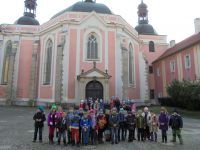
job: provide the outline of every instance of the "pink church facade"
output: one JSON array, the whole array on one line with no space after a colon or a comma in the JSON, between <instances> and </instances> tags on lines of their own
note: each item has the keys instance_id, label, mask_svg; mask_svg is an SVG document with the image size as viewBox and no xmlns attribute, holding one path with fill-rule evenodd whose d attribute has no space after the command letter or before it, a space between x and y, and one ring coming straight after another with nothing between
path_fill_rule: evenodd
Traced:
<instances>
[{"instance_id":1,"label":"pink church facade","mask_svg":"<svg viewBox=\"0 0 200 150\"><path fill-rule=\"evenodd\" d=\"M154 60L163 53L167 46L166 36L160 35L141 35L120 16L107 13L99 13L94 11L88 12L67 11L56 15L49 21L41 25L35 25L13 24L3 24L0 26L1 30L0 35L0 103L27 103L31 100L42 103L51 103L55 102L68 103L76 103L83 99L91 97L96 98L101 98L108 101L113 96L117 96L121 99L134 99L139 102L143 102L150 99L150 89L154 89L154 78L149 72L149 68ZM153 42L153 51L149 50L152 45ZM77 2L80 3L92 3L90 2Z\"/></svg>"}]
</instances>

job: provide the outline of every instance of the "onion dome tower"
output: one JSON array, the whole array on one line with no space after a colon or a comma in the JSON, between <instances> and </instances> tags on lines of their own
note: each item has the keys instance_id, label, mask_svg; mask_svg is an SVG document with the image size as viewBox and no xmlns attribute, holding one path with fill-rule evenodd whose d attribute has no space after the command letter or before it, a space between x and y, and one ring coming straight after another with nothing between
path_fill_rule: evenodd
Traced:
<instances>
[{"instance_id":1,"label":"onion dome tower","mask_svg":"<svg viewBox=\"0 0 200 150\"><path fill-rule=\"evenodd\" d=\"M24 16L20 17L15 23L15 24L26 25L39 25L39 22L35 19L36 15L37 0L25 0L24 3L25 4L24 7Z\"/></svg>"},{"instance_id":2,"label":"onion dome tower","mask_svg":"<svg viewBox=\"0 0 200 150\"><path fill-rule=\"evenodd\" d=\"M143 4L143 0L142 0L138 7L138 26L135 27L135 28L139 34L146 35L157 35L157 34L152 25L149 24L148 17L148 13L147 6L144 2Z\"/></svg>"}]
</instances>

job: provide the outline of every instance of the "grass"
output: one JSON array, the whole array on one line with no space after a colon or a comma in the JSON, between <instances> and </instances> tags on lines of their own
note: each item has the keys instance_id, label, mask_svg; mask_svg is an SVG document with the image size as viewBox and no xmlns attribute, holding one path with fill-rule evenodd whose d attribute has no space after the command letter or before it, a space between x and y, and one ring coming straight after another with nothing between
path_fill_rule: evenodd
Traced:
<instances>
[{"instance_id":1,"label":"grass","mask_svg":"<svg viewBox=\"0 0 200 150\"><path fill-rule=\"evenodd\" d=\"M200 111L192 111L179 108L177 108L178 111L181 116L194 119L200 119ZM159 114L160 112L160 110L161 106L151 106L150 105L149 110L154 112L155 114ZM168 110L169 114L172 114L174 107L164 107ZM142 111L144 107L139 107L136 109L142 109Z\"/></svg>"}]
</instances>

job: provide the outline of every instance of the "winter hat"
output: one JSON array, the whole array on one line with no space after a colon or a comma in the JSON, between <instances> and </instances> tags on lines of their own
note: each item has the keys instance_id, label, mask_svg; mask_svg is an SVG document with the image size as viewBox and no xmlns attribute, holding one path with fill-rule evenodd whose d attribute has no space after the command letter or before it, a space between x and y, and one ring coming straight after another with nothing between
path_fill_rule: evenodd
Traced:
<instances>
[{"instance_id":1,"label":"winter hat","mask_svg":"<svg viewBox=\"0 0 200 150\"><path fill-rule=\"evenodd\" d=\"M51 108L51 110L55 110L54 109L56 110L57 108L56 104L53 104Z\"/></svg>"},{"instance_id":2,"label":"winter hat","mask_svg":"<svg viewBox=\"0 0 200 150\"><path fill-rule=\"evenodd\" d=\"M42 113L44 111L44 107L42 106L38 106L38 108Z\"/></svg>"},{"instance_id":3,"label":"winter hat","mask_svg":"<svg viewBox=\"0 0 200 150\"><path fill-rule=\"evenodd\" d=\"M90 114L96 113L95 112L92 108L90 111Z\"/></svg>"},{"instance_id":4,"label":"winter hat","mask_svg":"<svg viewBox=\"0 0 200 150\"><path fill-rule=\"evenodd\" d=\"M142 110L138 110L138 114L141 115L142 114Z\"/></svg>"}]
</instances>

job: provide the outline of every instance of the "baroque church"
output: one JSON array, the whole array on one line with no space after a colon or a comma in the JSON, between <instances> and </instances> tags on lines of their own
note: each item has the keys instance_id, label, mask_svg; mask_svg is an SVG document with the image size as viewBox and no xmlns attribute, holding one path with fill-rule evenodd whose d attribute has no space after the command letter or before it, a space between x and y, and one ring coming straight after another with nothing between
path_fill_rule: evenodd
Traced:
<instances>
[{"instance_id":1,"label":"baroque church","mask_svg":"<svg viewBox=\"0 0 200 150\"><path fill-rule=\"evenodd\" d=\"M32 101L39 103L51 103L55 102L62 103L76 103L83 99L90 98L88 97L103 99L107 102L113 96L117 96L121 99L133 99L137 102L142 102L152 100L156 97L155 92L155 83L152 66L152 62L165 52L168 46L165 35L159 35L149 23L147 6L142 0L138 7L138 25L134 28L129 24L118 14L114 14L106 5L99 3L94 0L81 0L52 16L48 22L41 24L36 19L36 12L37 0L25 0L24 13L14 24L0 24L0 103L14 104L19 105L25 105Z\"/></svg>"}]
</instances>

